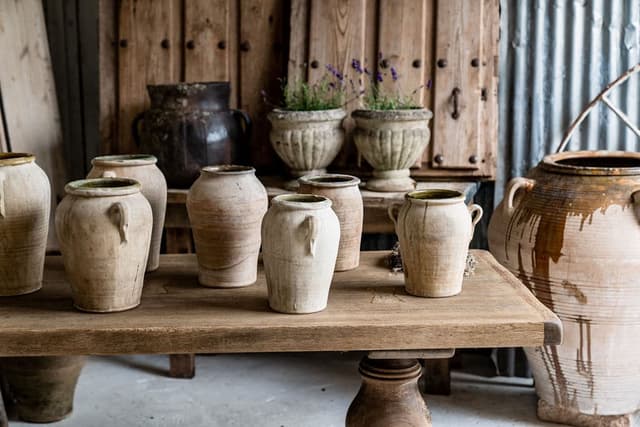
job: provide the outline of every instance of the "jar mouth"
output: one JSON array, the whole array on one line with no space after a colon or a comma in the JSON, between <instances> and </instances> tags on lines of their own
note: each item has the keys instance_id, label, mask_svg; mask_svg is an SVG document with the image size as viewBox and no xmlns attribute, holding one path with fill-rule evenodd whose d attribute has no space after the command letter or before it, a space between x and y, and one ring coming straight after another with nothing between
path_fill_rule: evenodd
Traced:
<instances>
[{"instance_id":1,"label":"jar mouth","mask_svg":"<svg viewBox=\"0 0 640 427\"><path fill-rule=\"evenodd\" d=\"M232 174L230 175L240 174L255 173L255 169L251 166L233 165L214 165L210 166L206 166L201 169L201 172L211 174L217 175L221 175Z\"/></svg>"},{"instance_id":2,"label":"jar mouth","mask_svg":"<svg viewBox=\"0 0 640 427\"><path fill-rule=\"evenodd\" d=\"M640 153L636 152L612 151L586 151L581 151L558 153L550 155L544 157L541 163L542 168L549 171L567 174L580 175L598 175L602 176L621 175L636 175L640 174Z\"/></svg>"},{"instance_id":3,"label":"jar mouth","mask_svg":"<svg viewBox=\"0 0 640 427\"><path fill-rule=\"evenodd\" d=\"M0 155L0 166L12 166L30 163L35 161L35 155L30 153L14 152L2 152Z\"/></svg>"},{"instance_id":4,"label":"jar mouth","mask_svg":"<svg viewBox=\"0 0 640 427\"><path fill-rule=\"evenodd\" d=\"M98 197L119 196L133 194L139 192L141 187L140 183L136 180L128 178L94 178L72 181L65 186L66 193L80 196L91 197Z\"/></svg>"},{"instance_id":5,"label":"jar mouth","mask_svg":"<svg viewBox=\"0 0 640 427\"><path fill-rule=\"evenodd\" d=\"M293 209L321 209L331 207L332 203L330 199L326 197L312 194L284 194L273 197L272 202L275 205Z\"/></svg>"},{"instance_id":6,"label":"jar mouth","mask_svg":"<svg viewBox=\"0 0 640 427\"><path fill-rule=\"evenodd\" d=\"M438 203L442 204L449 203L456 203L464 200L465 198L461 192L447 189L428 189L426 190L419 190L410 192L405 195L406 199L413 201L429 203Z\"/></svg>"},{"instance_id":7,"label":"jar mouth","mask_svg":"<svg viewBox=\"0 0 640 427\"><path fill-rule=\"evenodd\" d=\"M300 178L297 180L302 184L316 187L333 188L338 188L352 186L360 184L360 179L354 176L339 174L324 174L322 175L307 175Z\"/></svg>"},{"instance_id":8,"label":"jar mouth","mask_svg":"<svg viewBox=\"0 0 640 427\"><path fill-rule=\"evenodd\" d=\"M96 157L90 162L95 166L133 166L154 164L158 162L155 156L147 154L125 154L123 155L109 155Z\"/></svg>"}]
</instances>

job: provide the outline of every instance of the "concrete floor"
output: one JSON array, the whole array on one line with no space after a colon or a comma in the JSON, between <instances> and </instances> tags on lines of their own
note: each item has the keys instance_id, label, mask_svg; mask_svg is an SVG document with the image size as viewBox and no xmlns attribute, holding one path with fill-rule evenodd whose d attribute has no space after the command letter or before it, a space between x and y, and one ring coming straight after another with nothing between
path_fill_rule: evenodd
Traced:
<instances>
[{"instance_id":1,"label":"concrete floor","mask_svg":"<svg viewBox=\"0 0 640 427\"><path fill-rule=\"evenodd\" d=\"M56 427L151 426L274 426L316 427L343 426L346 412L361 383L356 368L361 354L313 353L305 354L223 355L197 357L196 377L191 380L167 378L168 356L138 356L94 357L90 359L81 376L76 394L75 409L72 417L51 425ZM536 398L530 380L509 378L488 379L468 374L454 372L451 396L426 396L435 426L553 426L539 421L535 417ZM10 427L27 426L31 424L12 422Z\"/></svg>"}]
</instances>

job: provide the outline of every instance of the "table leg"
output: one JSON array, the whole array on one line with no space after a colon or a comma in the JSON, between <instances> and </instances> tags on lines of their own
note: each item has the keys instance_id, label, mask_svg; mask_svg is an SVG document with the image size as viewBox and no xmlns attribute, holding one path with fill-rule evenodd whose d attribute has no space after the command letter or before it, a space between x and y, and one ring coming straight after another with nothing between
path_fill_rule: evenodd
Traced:
<instances>
[{"instance_id":1,"label":"table leg","mask_svg":"<svg viewBox=\"0 0 640 427\"><path fill-rule=\"evenodd\" d=\"M4 404L2 392L2 388L0 386L0 427L8 427L8 419Z\"/></svg>"},{"instance_id":2,"label":"table leg","mask_svg":"<svg viewBox=\"0 0 640 427\"><path fill-rule=\"evenodd\" d=\"M179 378L190 379L195 376L195 354L174 354L170 356L170 370L169 375L174 378Z\"/></svg>"},{"instance_id":3,"label":"table leg","mask_svg":"<svg viewBox=\"0 0 640 427\"><path fill-rule=\"evenodd\" d=\"M424 359L425 367L423 377L421 382L423 385L423 390L425 394L444 395L450 395L450 384L451 380L450 369L450 359Z\"/></svg>"},{"instance_id":4,"label":"table leg","mask_svg":"<svg viewBox=\"0 0 640 427\"><path fill-rule=\"evenodd\" d=\"M366 357L361 361L359 370L362 377L362 385L357 395L349 407L346 420L346 427L384 427L394 425L403 425L415 427L428 427L432 425L430 413L417 385L422 369L417 359L371 359Z\"/></svg>"}]
</instances>

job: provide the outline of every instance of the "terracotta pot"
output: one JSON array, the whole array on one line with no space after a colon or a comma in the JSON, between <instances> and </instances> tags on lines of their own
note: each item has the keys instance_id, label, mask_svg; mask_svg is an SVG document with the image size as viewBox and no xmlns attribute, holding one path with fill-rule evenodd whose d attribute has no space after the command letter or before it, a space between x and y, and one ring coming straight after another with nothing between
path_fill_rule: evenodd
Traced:
<instances>
[{"instance_id":1,"label":"terracotta pot","mask_svg":"<svg viewBox=\"0 0 640 427\"><path fill-rule=\"evenodd\" d=\"M10 394L14 401L17 414L21 420L34 423L48 423L58 421L67 417L72 413L75 390L80 373L85 362L85 356L57 356L55 357L22 357L0 358L0 365L3 375L8 383Z\"/></svg>"},{"instance_id":2,"label":"terracotta pot","mask_svg":"<svg viewBox=\"0 0 640 427\"><path fill-rule=\"evenodd\" d=\"M96 157L92 161L93 166L87 177L91 178L106 177L116 177L131 178L141 183L141 191L150 203L153 214L153 228L148 261L146 271L154 271L159 267L161 243L165 217L167 194L167 185L163 174L156 166L157 159L152 155L139 154L137 155L117 155Z\"/></svg>"},{"instance_id":3,"label":"terracotta pot","mask_svg":"<svg viewBox=\"0 0 640 427\"><path fill-rule=\"evenodd\" d=\"M151 103L150 109L137 116L133 123L133 135L142 152L152 154L158 158L158 166L165 176L170 188L188 188L198 178L201 168L208 165L231 163L241 159L247 150L248 144L251 138L251 121L246 113L229 108L230 82L207 82L205 83L183 83L147 86ZM142 121L140 135L137 129Z\"/></svg>"},{"instance_id":4,"label":"terracotta pot","mask_svg":"<svg viewBox=\"0 0 640 427\"><path fill-rule=\"evenodd\" d=\"M342 121L346 116L346 112L342 109L311 111L290 111L279 109L275 109L268 114L272 127L270 134L271 144L278 155L289 167L293 176L298 177L325 173L327 167L335 158L343 145L345 137Z\"/></svg>"},{"instance_id":5,"label":"terracotta pot","mask_svg":"<svg viewBox=\"0 0 640 427\"><path fill-rule=\"evenodd\" d=\"M335 267L335 271L344 271L357 268L359 264L361 238L363 223L363 203L361 194L358 186L360 182L358 178L347 175L330 174L326 175L306 176L299 179L300 185L298 193L316 194L329 198L332 202L332 207L340 222L340 243Z\"/></svg>"},{"instance_id":6,"label":"terracotta pot","mask_svg":"<svg viewBox=\"0 0 640 427\"><path fill-rule=\"evenodd\" d=\"M366 188L370 190L388 192L409 191L415 189L415 181L410 178L410 167L416 163L428 145L430 138L429 121L433 115L431 111L426 109L408 109L406 110L354 110L351 115L357 125L353 133L354 141L360 153L374 169L373 178L367 181Z\"/></svg>"},{"instance_id":7,"label":"terracotta pot","mask_svg":"<svg viewBox=\"0 0 640 427\"><path fill-rule=\"evenodd\" d=\"M264 269L268 288L269 304L273 310L285 313L311 313L323 310L326 306L337 256L340 237L340 226L338 218L331 208L331 200L323 196L286 194L274 197L270 208L264 218L262 225L263 257Z\"/></svg>"},{"instance_id":8,"label":"terracotta pot","mask_svg":"<svg viewBox=\"0 0 640 427\"><path fill-rule=\"evenodd\" d=\"M26 294L39 290L42 285L43 273L49 223L51 189L49 181L45 173L35 162L35 155L23 153L0 153L0 296L10 296Z\"/></svg>"},{"instance_id":9,"label":"terracotta pot","mask_svg":"<svg viewBox=\"0 0 640 427\"><path fill-rule=\"evenodd\" d=\"M412 295L426 297L449 297L461 292L469 244L473 236L475 226L482 217L482 209L479 205L466 206L464 194L456 191L440 189L413 191L406 195L405 202L396 214L394 205L389 209L390 215L395 224L401 250L406 292Z\"/></svg>"},{"instance_id":10,"label":"terracotta pot","mask_svg":"<svg viewBox=\"0 0 640 427\"><path fill-rule=\"evenodd\" d=\"M640 365L637 361L638 349L637 338L640 333L640 288L638 284L638 267L640 263L640 192L640 153L586 151L549 155L524 178L515 178L508 184L504 199L495 210L489 226L489 246L496 259L518 276L545 305L556 313L563 322L564 344L525 350L532 367L540 403L538 415L544 419L578 425L614 425L614 418L618 415L623 426L629 415L639 409Z\"/></svg>"},{"instance_id":11,"label":"terracotta pot","mask_svg":"<svg viewBox=\"0 0 640 427\"><path fill-rule=\"evenodd\" d=\"M55 222L67 277L71 285L74 304L80 310L92 312L112 312L135 308L140 302L151 237L153 218L150 204L140 191L141 186L137 181L126 178L97 178L70 182L65 188L67 194L57 208Z\"/></svg>"},{"instance_id":12,"label":"terracotta pot","mask_svg":"<svg viewBox=\"0 0 640 427\"><path fill-rule=\"evenodd\" d=\"M268 207L268 201L266 189L256 177L252 167L230 165L203 167L201 175L188 192L187 207L194 237L199 267L199 281L203 286L216 287L238 287L251 285L256 282L258 258L261 243L260 228L262 219Z\"/></svg>"}]
</instances>

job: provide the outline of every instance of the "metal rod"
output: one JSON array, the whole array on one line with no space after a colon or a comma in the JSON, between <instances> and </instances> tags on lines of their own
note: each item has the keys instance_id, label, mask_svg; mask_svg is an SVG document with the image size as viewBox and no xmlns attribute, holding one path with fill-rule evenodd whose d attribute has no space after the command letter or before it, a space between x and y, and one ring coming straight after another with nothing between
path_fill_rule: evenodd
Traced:
<instances>
[{"instance_id":1,"label":"metal rod","mask_svg":"<svg viewBox=\"0 0 640 427\"><path fill-rule=\"evenodd\" d=\"M602 102L618 116L625 124L628 127L640 138L640 130L632 123L630 118L622 111L617 108L609 99L608 97L604 96L602 98Z\"/></svg>"}]
</instances>

